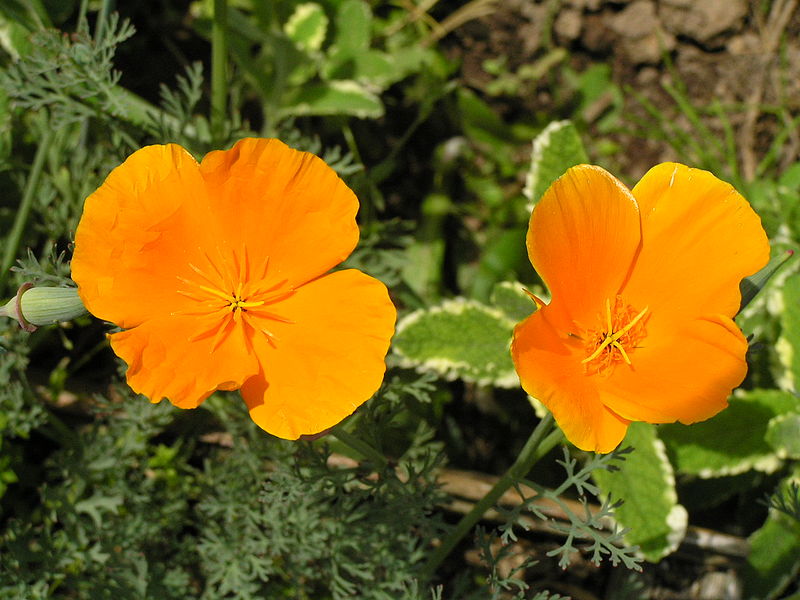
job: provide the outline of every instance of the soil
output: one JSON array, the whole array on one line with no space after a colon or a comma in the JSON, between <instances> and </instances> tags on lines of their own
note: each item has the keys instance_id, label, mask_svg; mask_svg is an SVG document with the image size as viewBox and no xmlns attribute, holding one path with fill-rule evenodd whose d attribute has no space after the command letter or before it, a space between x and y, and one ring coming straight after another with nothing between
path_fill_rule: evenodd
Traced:
<instances>
[{"instance_id":1,"label":"soil","mask_svg":"<svg viewBox=\"0 0 800 600\"><path fill-rule=\"evenodd\" d=\"M470 5L482 5L484 15L455 29L444 42L454 44L450 51L462 61L463 83L480 92L487 92L495 76L486 71L486 60L505 59L505 68L513 73L559 48L566 50L565 58L514 99L495 97L495 102L508 110L554 115L565 113L564 93L552 86L565 84L558 72L568 66L579 73L595 63L610 66L612 82L623 91L625 110L611 137L621 151L613 157L613 165L635 182L650 166L665 160L684 160L669 142L653 140L652 130L659 124L644 110L642 98L664 113L665 120L692 134L693 125L663 85L683 85L692 105L701 109L721 106L735 136L739 165L745 179L753 178L756 161L763 155L777 130L786 126L785 115L800 113L800 12L797 0L619 0L476 0ZM781 154L779 168L799 160L800 136L795 123ZM607 106L601 103L582 115L591 133L603 134L596 128ZM723 136L722 121L707 113L703 121L715 135ZM784 117L774 115L773 107L785 106ZM650 129L649 140L640 131Z\"/></svg>"}]
</instances>

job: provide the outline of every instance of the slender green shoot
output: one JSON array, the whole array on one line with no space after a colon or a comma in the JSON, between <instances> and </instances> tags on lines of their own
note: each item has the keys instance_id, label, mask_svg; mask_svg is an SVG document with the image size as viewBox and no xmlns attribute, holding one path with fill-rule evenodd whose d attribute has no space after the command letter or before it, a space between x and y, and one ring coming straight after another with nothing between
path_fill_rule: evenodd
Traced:
<instances>
[{"instance_id":1,"label":"slender green shoot","mask_svg":"<svg viewBox=\"0 0 800 600\"><path fill-rule=\"evenodd\" d=\"M34 158L33 164L28 177L20 206L16 214L12 228L6 240L0 265L0 290L4 286L19 249L24 231L27 224L47 154L50 149L55 131L51 128L45 128Z\"/></svg>"},{"instance_id":2,"label":"slender green shoot","mask_svg":"<svg viewBox=\"0 0 800 600\"><path fill-rule=\"evenodd\" d=\"M94 38L97 40L101 40L105 32L106 23L108 22L109 16L116 8L116 4L115 0L103 0L100 10L97 16Z\"/></svg>"},{"instance_id":3,"label":"slender green shoot","mask_svg":"<svg viewBox=\"0 0 800 600\"><path fill-rule=\"evenodd\" d=\"M216 143L222 140L227 109L228 89L227 62L227 0L214 0L214 15L212 29L212 45L211 110L210 116L212 136Z\"/></svg>"},{"instance_id":4,"label":"slender green shoot","mask_svg":"<svg viewBox=\"0 0 800 600\"><path fill-rule=\"evenodd\" d=\"M377 470L382 470L388 466L388 461L385 456L369 444L346 431L341 424L333 428L331 434L342 443L349 447L362 456L372 462Z\"/></svg>"},{"instance_id":5,"label":"slender green shoot","mask_svg":"<svg viewBox=\"0 0 800 600\"><path fill-rule=\"evenodd\" d=\"M455 527L432 553L422 569L420 576L420 581L427 582L431 580L439 566L461 540L510 487L518 483L524 478L536 462L563 439L563 434L560 429L553 429L555 423L552 416L549 412L537 426L532 433L515 461L489 492L464 516Z\"/></svg>"},{"instance_id":6,"label":"slender green shoot","mask_svg":"<svg viewBox=\"0 0 800 600\"><path fill-rule=\"evenodd\" d=\"M724 133L724 157L730 171L733 182L738 189L743 188L743 183L739 167L736 136L730 119L724 107L719 101L715 99L710 106L711 113L717 117Z\"/></svg>"}]
</instances>

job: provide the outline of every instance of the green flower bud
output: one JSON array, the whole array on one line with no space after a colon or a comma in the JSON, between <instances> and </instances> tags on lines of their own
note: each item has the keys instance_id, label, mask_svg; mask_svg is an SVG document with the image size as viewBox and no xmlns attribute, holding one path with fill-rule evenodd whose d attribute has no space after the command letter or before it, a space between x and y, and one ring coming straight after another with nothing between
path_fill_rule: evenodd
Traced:
<instances>
[{"instance_id":1,"label":"green flower bud","mask_svg":"<svg viewBox=\"0 0 800 600\"><path fill-rule=\"evenodd\" d=\"M36 330L36 326L47 325L62 321L68 321L88 313L81 300L76 288L54 287L34 287L30 284L24 284L19 290L16 296L7 302L0 310L0 315L17 320L22 328L28 331Z\"/></svg>"}]
</instances>

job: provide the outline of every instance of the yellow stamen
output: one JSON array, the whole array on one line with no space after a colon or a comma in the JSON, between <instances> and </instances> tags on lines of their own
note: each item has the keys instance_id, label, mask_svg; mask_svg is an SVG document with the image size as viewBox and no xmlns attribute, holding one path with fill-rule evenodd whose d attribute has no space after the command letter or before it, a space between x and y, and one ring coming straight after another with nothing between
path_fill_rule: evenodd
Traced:
<instances>
[{"instance_id":1,"label":"yellow stamen","mask_svg":"<svg viewBox=\"0 0 800 600\"><path fill-rule=\"evenodd\" d=\"M614 347L620 352L626 364L630 365L632 364L627 354L624 349L624 348L620 343L615 341L612 345Z\"/></svg>"},{"instance_id":2,"label":"yellow stamen","mask_svg":"<svg viewBox=\"0 0 800 600\"><path fill-rule=\"evenodd\" d=\"M229 295L217 289L206 286L198 285L200 289L224 300L229 303L230 310L254 308L265 304L265 300L255 301L245 301L241 299L242 284L239 284L236 295Z\"/></svg>"},{"instance_id":3,"label":"yellow stamen","mask_svg":"<svg viewBox=\"0 0 800 600\"><path fill-rule=\"evenodd\" d=\"M581 361L582 364L588 363L598 357L602 352L605 348L612 344L615 340L612 339L612 337L608 336L603 341L590 356Z\"/></svg>"},{"instance_id":4,"label":"yellow stamen","mask_svg":"<svg viewBox=\"0 0 800 600\"><path fill-rule=\"evenodd\" d=\"M245 309L257 307L265 304L265 301L248 301L236 300L230 304L233 309L240 308Z\"/></svg>"},{"instance_id":5,"label":"yellow stamen","mask_svg":"<svg viewBox=\"0 0 800 600\"><path fill-rule=\"evenodd\" d=\"M263 325L268 320L289 324L295 321L264 309L293 295L296 291L291 287L286 290L287 278L277 282L268 282L266 278L269 264L268 256L260 264L260 277L252 277L248 255L244 249L242 253L231 252L225 253L217 247L218 260L212 260L206 253L205 257L207 264L203 269L189 262L189 267L199 277L191 279L177 276L179 281L189 286L189 290L175 290L180 294L196 302L192 307L170 313L174 315L191 315L218 320L210 326L204 327L193 336L192 340L211 338L211 352L220 346L234 327L246 325L262 332L271 346L275 347L278 337Z\"/></svg>"},{"instance_id":6,"label":"yellow stamen","mask_svg":"<svg viewBox=\"0 0 800 600\"><path fill-rule=\"evenodd\" d=\"M201 285L197 286L202 290L207 292L229 302L233 299L231 296L217 289Z\"/></svg>"},{"instance_id":7,"label":"yellow stamen","mask_svg":"<svg viewBox=\"0 0 800 600\"><path fill-rule=\"evenodd\" d=\"M610 345L619 350L623 358L627 364L631 364L630 360L618 340L635 326L643 317L649 308L647 306L641 311L624 327L617 332L613 332L613 326L610 305L610 301L606 300L608 330L603 341L590 356L581 361L582 364L588 363L596 358Z\"/></svg>"},{"instance_id":8,"label":"yellow stamen","mask_svg":"<svg viewBox=\"0 0 800 600\"><path fill-rule=\"evenodd\" d=\"M636 325L643 317L647 311L649 307L646 307L641 311L621 330L615 335L617 340L621 335L626 333Z\"/></svg>"}]
</instances>

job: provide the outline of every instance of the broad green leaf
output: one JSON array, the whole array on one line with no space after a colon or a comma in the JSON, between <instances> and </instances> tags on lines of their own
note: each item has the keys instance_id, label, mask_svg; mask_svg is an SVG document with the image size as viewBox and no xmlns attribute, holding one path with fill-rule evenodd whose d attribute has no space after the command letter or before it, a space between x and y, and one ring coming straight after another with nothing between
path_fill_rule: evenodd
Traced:
<instances>
[{"instance_id":1,"label":"broad green leaf","mask_svg":"<svg viewBox=\"0 0 800 600\"><path fill-rule=\"evenodd\" d=\"M0 4L0 44L10 55L16 59L31 45L27 39L32 31L52 27L52 23L47 9L40 0L3 0Z\"/></svg>"},{"instance_id":2,"label":"broad green leaf","mask_svg":"<svg viewBox=\"0 0 800 600\"><path fill-rule=\"evenodd\" d=\"M626 543L640 546L640 551L647 560L654 562L674 551L685 535L688 519L687 511L678 503L672 466L668 460L664 445L658 438L654 426L646 423L631 423L622 446L633 446L634 450L621 464L618 471L598 470L592 473L596 482L605 494L610 494L612 500L623 499L624 503L615 510L615 518L623 527L631 529L625 536Z\"/></svg>"},{"instance_id":3,"label":"broad green leaf","mask_svg":"<svg viewBox=\"0 0 800 600\"><path fill-rule=\"evenodd\" d=\"M424 70L429 73L434 70L435 67L439 62L444 60L439 52L433 49L423 47L419 45L399 47L394 48L387 47L386 54L391 61L395 75L392 81L398 81L410 75ZM450 84L456 84L454 79Z\"/></svg>"},{"instance_id":4,"label":"broad green leaf","mask_svg":"<svg viewBox=\"0 0 800 600\"><path fill-rule=\"evenodd\" d=\"M300 48L305 51L316 51L320 49L327 33L328 19L322 7L315 3L303 3L297 5L294 12L284 25L284 30L288 37Z\"/></svg>"},{"instance_id":5,"label":"broad green leaf","mask_svg":"<svg viewBox=\"0 0 800 600\"><path fill-rule=\"evenodd\" d=\"M776 349L781 362L786 369L785 377L781 384L790 389L796 389L797 383L800 379L800 274L793 274L784 281L782 290L783 310L781 316L782 333L776 345Z\"/></svg>"},{"instance_id":6,"label":"broad green leaf","mask_svg":"<svg viewBox=\"0 0 800 600\"><path fill-rule=\"evenodd\" d=\"M523 268L529 264L525 244L526 228L522 227L507 229L490 229L486 236L482 251L473 280L469 288L470 296L483 302L488 302L493 288L496 283L512 277Z\"/></svg>"},{"instance_id":7,"label":"broad green leaf","mask_svg":"<svg viewBox=\"0 0 800 600\"><path fill-rule=\"evenodd\" d=\"M382 116L384 111L380 98L355 81L333 81L327 83L305 86L290 94L281 110L281 116L285 117L294 116L309 116L337 115L352 116L362 118L376 118Z\"/></svg>"},{"instance_id":8,"label":"broad green leaf","mask_svg":"<svg viewBox=\"0 0 800 600\"><path fill-rule=\"evenodd\" d=\"M779 184L784 187L790 192L795 192L800 191L800 162L796 162L788 167L786 169L779 177Z\"/></svg>"},{"instance_id":9,"label":"broad green leaf","mask_svg":"<svg viewBox=\"0 0 800 600\"><path fill-rule=\"evenodd\" d=\"M528 174L524 193L532 205L536 204L550 185L568 169L573 166L588 162L588 157L576 128L570 121L556 121L551 123L534 139L531 160L531 165Z\"/></svg>"},{"instance_id":10,"label":"broad green leaf","mask_svg":"<svg viewBox=\"0 0 800 600\"><path fill-rule=\"evenodd\" d=\"M10 155L12 147L12 120L9 100L6 91L0 88L0 169Z\"/></svg>"},{"instance_id":11,"label":"broad green leaf","mask_svg":"<svg viewBox=\"0 0 800 600\"><path fill-rule=\"evenodd\" d=\"M492 305L503 312L509 319L515 322L519 322L531 315L536 309L535 304L529 295L525 292L525 286L518 282L513 282L505 281L496 284L492 291L490 300Z\"/></svg>"},{"instance_id":12,"label":"broad green leaf","mask_svg":"<svg viewBox=\"0 0 800 600\"><path fill-rule=\"evenodd\" d=\"M751 470L737 475L708 478L692 477L685 478L681 483L681 502L687 509L691 513L702 510L709 510L719 506L736 495L745 494L750 490L760 485L763 481L764 474Z\"/></svg>"},{"instance_id":13,"label":"broad green leaf","mask_svg":"<svg viewBox=\"0 0 800 600\"><path fill-rule=\"evenodd\" d=\"M781 457L796 459L800 459L800 413L791 413L777 416L769 421L766 436L766 440Z\"/></svg>"},{"instance_id":14,"label":"broad green leaf","mask_svg":"<svg viewBox=\"0 0 800 600\"><path fill-rule=\"evenodd\" d=\"M744 597L750 600L769 600L780 597L786 586L800 571L800 523L773 509L762 527L754 532L749 538L750 551L743 575L745 593Z\"/></svg>"},{"instance_id":15,"label":"broad green leaf","mask_svg":"<svg viewBox=\"0 0 800 600\"><path fill-rule=\"evenodd\" d=\"M347 50L337 50L330 55L324 69L323 76L328 79L333 80L349 79L364 83L369 83L383 90L398 79L398 72L389 57L380 51L374 50L351 51Z\"/></svg>"},{"instance_id":16,"label":"broad green leaf","mask_svg":"<svg viewBox=\"0 0 800 600\"><path fill-rule=\"evenodd\" d=\"M415 241L406 248L405 255L407 259L402 271L403 279L412 290L421 298L438 300L440 296L442 265L444 259L445 247L444 238L438 240L424 241Z\"/></svg>"},{"instance_id":17,"label":"broad green leaf","mask_svg":"<svg viewBox=\"0 0 800 600\"><path fill-rule=\"evenodd\" d=\"M31 41L30 43L31 30L13 19L7 19L4 15L0 14L0 47L12 57L15 61L30 51Z\"/></svg>"},{"instance_id":18,"label":"broad green leaf","mask_svg":"<svg viewBox=\"0 0 800 600\"><path fill-rule=\"evenodd\" d=\"M371 38L372 14L369 5L361 0L346 0L339 5L336 17L336 36L334 44L340 50L352 53L368 49L370 45Z\"/></svg>"},{"instance_id":19,"label":"broad green leaf","mask_svg":"<svg viewBox=\"0 0 800 600\"><path fill-rule=\"evenodd\" d=\"M491 159L496 166L500 174L508 173L509 175L518 171L517 160L512 149L515 141L515 132L513 128L504 122L494 109L476 94L467 88L460 86L456 88L457 106L465 134L470 139L485 147L483 151L491 153Z\"/></svg>"},{"instance_id":20,"label":"broad green leaf","mask_svg":"<svg viewBox=\"0 0 800 600\"><path fill-rule=\"evenodd\" d=\"M413 312L399 322L393 344L394 349L401 357L405 365L428 371L433 371L449 379L461 378L468 381L505 387L515 387L519 385L509 351L511 335L514 323L501 312L472 300L458 298L446 301L435 307Z\"/></svg>"},{"instance_id":21,"label":"broad green leaf","mask_svg":"<svg viewBox=\"0 0 800 600\"><path fill-rule=\"evenodd\" d=\"M706 421L688 426L680 424L664 424L659 430L660 437L664 441L678 471L687 474L694 474L703 478L737 474L752 469L764 472L774 472L782 463L766 439L769 422L778 415L797 412L800 400L790 393L777 390L755 390L732 396L728 407L716 416Z\"/></svg>"},{"instance_id":22,"label":"broad green leaf","mask_svg":"<svg viewBox=\"0 0 800 600\"><path fill-rule=\"evenodd\" d=\"M444 226L446 217L454 210L453 204L450 198L443 194L433 193L426 196L421 205L421 217L416 236L416 240L407 247L406 254L407 259L402 272L403 280L423 299L438 301L440 297L440 292L445 252L445 243Z\"/></svg>"}]
</instances>

